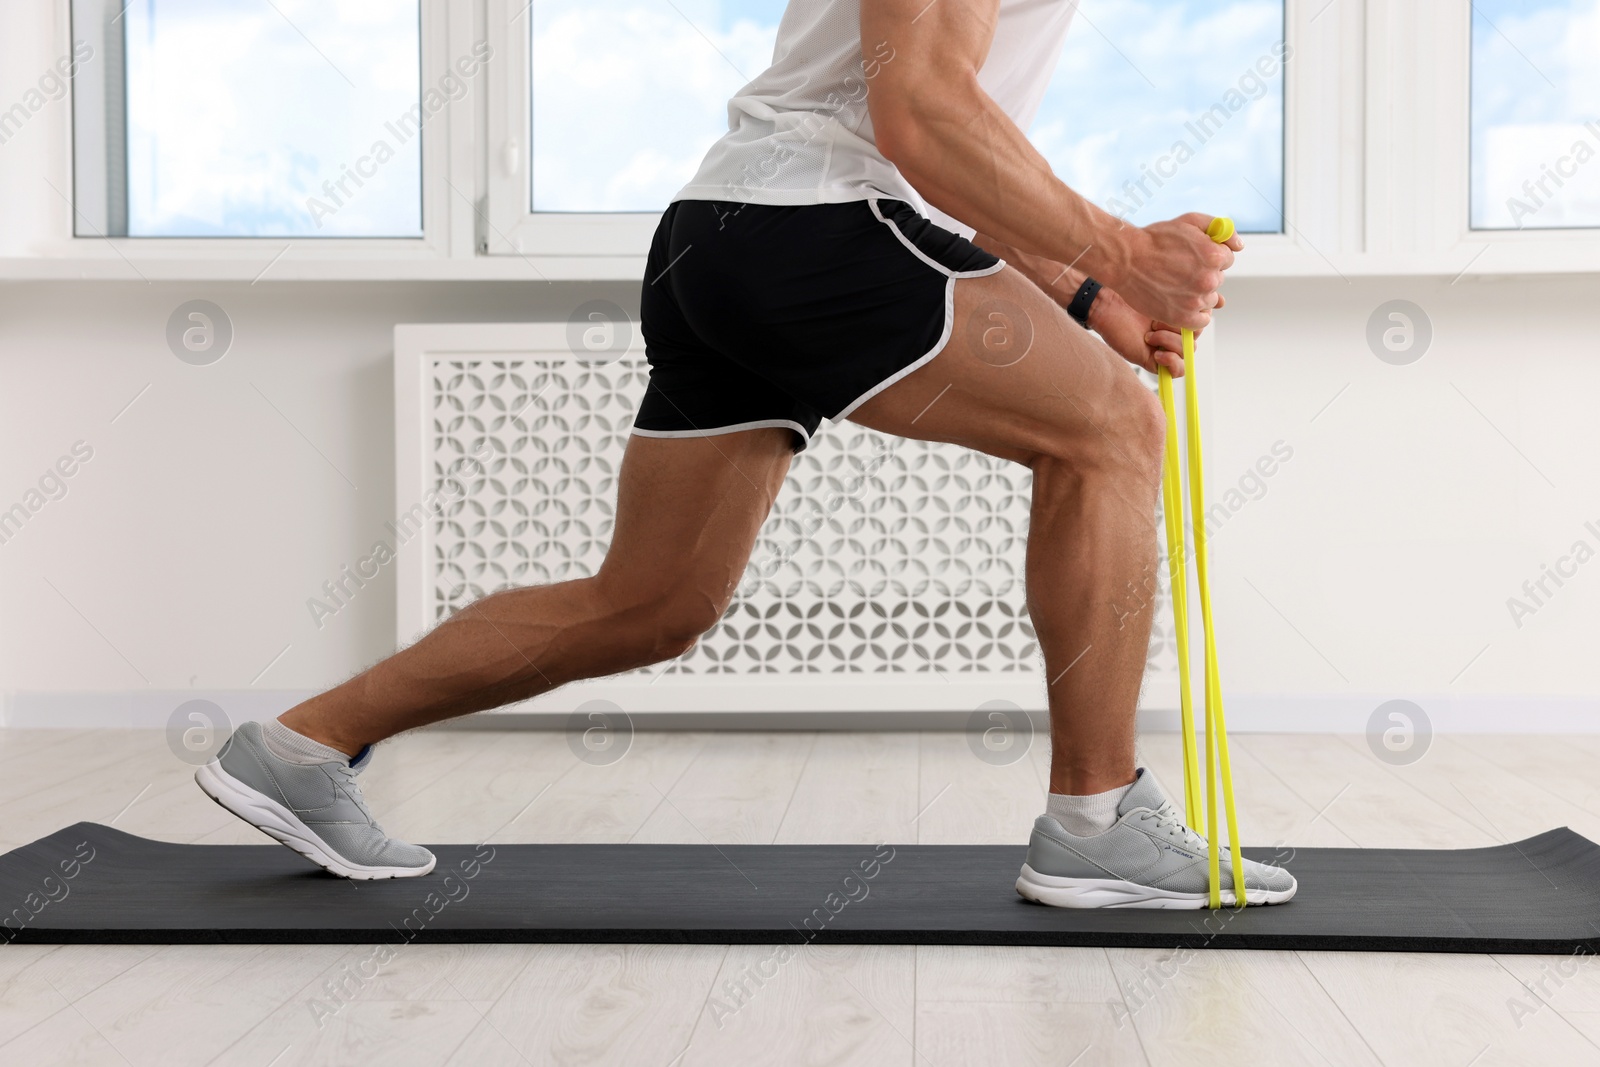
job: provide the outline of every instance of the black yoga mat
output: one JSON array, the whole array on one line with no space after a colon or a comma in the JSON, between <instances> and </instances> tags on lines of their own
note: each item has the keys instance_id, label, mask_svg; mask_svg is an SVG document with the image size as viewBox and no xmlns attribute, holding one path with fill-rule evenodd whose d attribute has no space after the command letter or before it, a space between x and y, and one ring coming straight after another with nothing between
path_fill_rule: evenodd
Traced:
<instances>
[{"instance_id":1,"label":"black yoga mat","mask_svg":"<svg viewBox=\"0 0 1600 1067\"><path fill-rule=\"evenodd\" d=\"M903 845L435 845L438 868L423 878L370 882L339 880L278 845L189 845L151 841L94 823L79 823L0 857L0 938L21 943L300 943L465 942L886 943L1562 953L1600 950L1600 846L1564 828L1517 843L1469 850L1311 849L1245 852L1290 868L1301 882L1295 901L1240 911L1059 910L1023 901L1012 888L1026 850L1019 846Z\"/></svg>"}]
</instances>

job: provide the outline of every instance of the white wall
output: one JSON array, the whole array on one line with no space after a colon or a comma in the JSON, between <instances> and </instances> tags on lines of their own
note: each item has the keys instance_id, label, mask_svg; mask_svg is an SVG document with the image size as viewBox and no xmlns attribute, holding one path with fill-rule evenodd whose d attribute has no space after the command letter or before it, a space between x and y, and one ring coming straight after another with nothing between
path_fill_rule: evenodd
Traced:
<instances>
[{"instance_id":1,"label":"white wall","mask_svg":"<svg viewBox=\"0 0 1600 1067\"><path fill-rule=\"evenodd\" d=\"M1215 385L1217 447L1207 461L1213 496L1278 439L1288 442L1295 454L1268 482L1265 496L1239 510L1216 536L1218 625L1227 687L1245 696L1232 703L1256 725L1327 710L1359 726L1379 699L1416 699L1440 725L1482 729L1595 728L1600 719L1600 558L1587 562L1518 626L1506 603L1580 542L1600 554L1600 424L1593 412L1600 386L1600 345L1588 320L1599 289L1593 276L1515 278L1244 282L1232 286ZM1433 327L1432 345L1418 362L1398 367L1375 358L1364 336L1374 308L1397 298L1423 307Z\"/></svg>"},{"instance_id":2,"label":"white wall","mask_svg":"<svg viewBox=\"0 0 1600 1067\"><path fill-rule=\"evenodd\" d=\"M299 282L265 279L258 283L0 282L0 511L12 505L79 439L95 454L17 536L0 545L0 685L11 721L164 721L179 693L229 695L230 706L266 710L347 676L392 649L394 580L386 573L318 632L305 609L306 597L371 543L393 511L390 337L395 322L562 320L580 301L601 295L633 308L634 283ZM1362 721L1377 700L1409 696L1463 726L1587 726L1600 720L1600 559L1588 562L1518 627L1505 603L1581 540L1600 551L1600 448L1594 275L1500 279L1472 274L1461 279L1233 280L1218 349L1209 468L1214 500L1280 440L1294 453L1215 535L1216 597L1232 724L1267 726ZM125 270L120 259L21 260L68 229L69 207L40 177L68 181L69 100L46 102L0 150L0 276ZM8 5L0 21L0 108L18 101L66 47L65 3ZM199 297L225 307L238 332L231 353L213 367L188 367L168 352L163 331L173 307ZM1364 333L1374 307L1400 297L1424 306L1435 329L1431 350L1412 366L1388 366L1369 352ZM1460 258L1473 271L1492 270L1512 253L1502 244ZM154 278L198 268L155 256L141 268ZM451 269L522 271L528 264L505 258ZM299 251L274 267L274 277L300 271ZM1380 98L1384 123L1413 114ZM1379 213L1366 233L1387 234L1395 221ZM256 268L227 260L217 268L250 278Z\"/></svg>"},{"instance_id":3,"label":"white wall","mask_svg":"<svg viewBox=\"0 0 1600 1067\"><path fill-rule=\"evenodd\" d=\"M48 503L0 548L0 689L9 694L160 691L133 713L142 721L173 706L166 691L305 690L327 686L393 650L395 595L393 574L385 572L348 608L316 629L304 604L339 568L364 554L394 514L392 331L396 322L564 319L577 304L598 295L634 309L638 285L472 283L148 284L94 283L0 283L0 509L11 507L79 439L94 453L68 481L65 497ZM227 356L211 366L191 366L174 357L166 342L167 317L179 304L197 297L214 301L230 316L236 334ZM56 706L25 695L12 709L52 715ZM60 714L105 705L103 700L62 703Z\"/></svg>"},{"instance_id":4,"label":"white wall","mask_svg":"<svg viewBox=\"0 0 1600 1067\"><path fill-rule=\"evenodd\" d=\"M595 295L635 308L637 287L628 284L302 283L217 284L58 282L0 285L0 508L10 507L79 439L95 453L0 552L0 681L13 721L160 721L188 691L262 711L342 679L393 649L394 579L386 573L318 631L304 604L343 565L362 555L394 512L391 335L395 322L558 320ZM1213 502L1280 440L1294 453L1216 531L1214 549L1222 663L1236 727L1326 724L1318 708L1357 723L1382 698L1418 699L1445 726L1522 728L1600 723L1600 559L1587 563L1518 628L1505 602L1581 539L1600 551L1600 423L1593 414L1600 378L1591 314L1594 277L1498 280L1235 281L1218 344L1208 469ZM223 306L236 328L231 351L213 366L190 367L170 354L164 332L172 309L195 297ZM1390 298L1412 299L1431 317L1434 338L1424 358L1406 367L1380 362L1364 340L1371 311Z\"/></svg>"}]
</instances>

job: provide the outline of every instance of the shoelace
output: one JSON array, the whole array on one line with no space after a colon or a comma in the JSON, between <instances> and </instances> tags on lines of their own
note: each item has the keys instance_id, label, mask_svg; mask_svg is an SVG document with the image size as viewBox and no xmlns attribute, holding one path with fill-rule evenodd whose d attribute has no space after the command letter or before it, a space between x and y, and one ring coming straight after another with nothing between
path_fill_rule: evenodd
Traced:
<instances>
[{"instance_id":1,"label":"shoelace","mask_svg":"<svg viewBox=\"0 0 1600 1067\"><path fill-rule=\"evenodd\" d=\"M1166 802L1158 809L1146 809L1140 816L1141 821L1155 821L1159 830L1165 832L1168 837L1180 841L1188 848L1204 852L1208 847L1207 842L1184 822L1170 802Z\"/></svg>"},{"instance_id":2,"label":"shoelace","mask_svg":"<svg viewBox=\"0 0 1600 1067\"><path fill-rule=\"evenodd\" d=\"M357 805L369 824L375 825L375 821L365 802L363 794L356 780L358 772L350 767L336 765L335 769L346 778L345 792Z\"/></svg>"}]
</instances>

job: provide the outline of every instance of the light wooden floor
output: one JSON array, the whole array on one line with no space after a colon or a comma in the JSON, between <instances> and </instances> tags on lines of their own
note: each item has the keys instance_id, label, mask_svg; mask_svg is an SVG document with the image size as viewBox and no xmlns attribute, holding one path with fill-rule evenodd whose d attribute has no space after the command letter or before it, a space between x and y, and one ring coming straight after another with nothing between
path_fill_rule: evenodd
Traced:
<instances>
[{"instance_id":1,"label":"light wooden floor","mask_svg":"<svg viewBox=\"0 0 1600 1067\"><path fill-rule=\"evenodd\" d=\"M1600 962L1564 957L810 946L778 966L762 946L406 946L369 981L353 979L370 946L40 947L0 946L0 1064L269 1065L730 1064L901 1065L1288 1064L1600 1064ZM392 834L417 841L762 842L1022 842L1043 801L1044 745L1008 768L979 762L959 734L641 734L622 761L602 768L576 761L560 734L461 732L414 734L385 745L364 781L375 812ZM1563 824L1600 841L1600 737L1441 736L1417 765L1393 769L1372 758L1362 738L1322 735L1242 735L1234 739L1236 786L1248 844L1461 847L1512 840ZM0 850L87 818L158 839L213 842L264 841L203 797L157 731L0 731ZM1170 787L1182 784L1175 734L1145 737L1144 757ZM350 993L338 1012L320 1019L312 1006L339 979Z\"/></svg>"}]
</instances>

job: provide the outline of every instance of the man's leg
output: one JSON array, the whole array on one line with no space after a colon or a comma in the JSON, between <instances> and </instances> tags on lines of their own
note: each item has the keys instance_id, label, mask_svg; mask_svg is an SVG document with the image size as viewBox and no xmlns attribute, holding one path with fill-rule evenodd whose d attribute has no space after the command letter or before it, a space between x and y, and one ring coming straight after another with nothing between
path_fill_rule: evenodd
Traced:
<instances>
[{"instance_id":1,"label":"man's leg","mask_svg":"<svg viewBox=\"0 0 1600 1067\"><path fill-rule=\"evenodd\" d=\"M953 334L940 355L855 410L850 419L876 429L915 439L953 442L1030 466L1034 476L1026 574L1028 607L1045 658L1053 751L1050 791L1059 794L1095 795L1135 781L1135 713L1152 622L1148 599L1129 596L1150 579L1158 562L1156 528L1164 423L1159 403L1126 362L1075 322L1037 287L1010 267L990 276L957 280ZM1014 364L1014 346L1026 330L1032 333L1031 348ZM986 349L984 339L999 340L1008 328L1007 346Z\"/></svg>"},{"instance_id":2,"label":"man's leg","mask_svg":"<svg viewBox=\"0 0 1600 1067\"><path fill-rule=\"evenodd\" d=\"M414 644L342 684L289 710L280 720L292 730L353 756L367 745L412 728L531 697L571 681L607 675L681 655L720 618L742 576L753 543L785 478L792 455L792 435L786 428L765 428L703 438L631 438L620 470L616 527L605 561L595 577L497 592L462 608Z\"/></svg>"},{"instance_id":3,"label":"man's leg","mask_svg":"<svg viewBox=\"0 0 1600 1067\"><path fill-rule=\"evenodd\" d=\"M1075 323L1034 285L1010 268L989 276L957 280L953 337L939 356L854 411L853 419L907 437L955 442L1029 465L1035 475L1027 563L1028 605L1045 657L1052 730L1051 793L1045 815L1036 820L1016 888L1026 899L1061 907L1207 908L1210 882L1205 841L1186 826L1152 777L1135 769L1135 711L1151 629L1150 598L1142 595L1158 563L1156 517L1165 422L1158 403L1127 363ZM1245 859L1243 893L1249 904L1275 904L1293 899L1298 884L1287 871ZM1223 864L1219 888L1225 906L1237 901L1231 870ZM1031 349L1013 363L1020 326L1032 332ZM984 337L1009 343L986 349Z\"/></svg>"}]
</instances>

